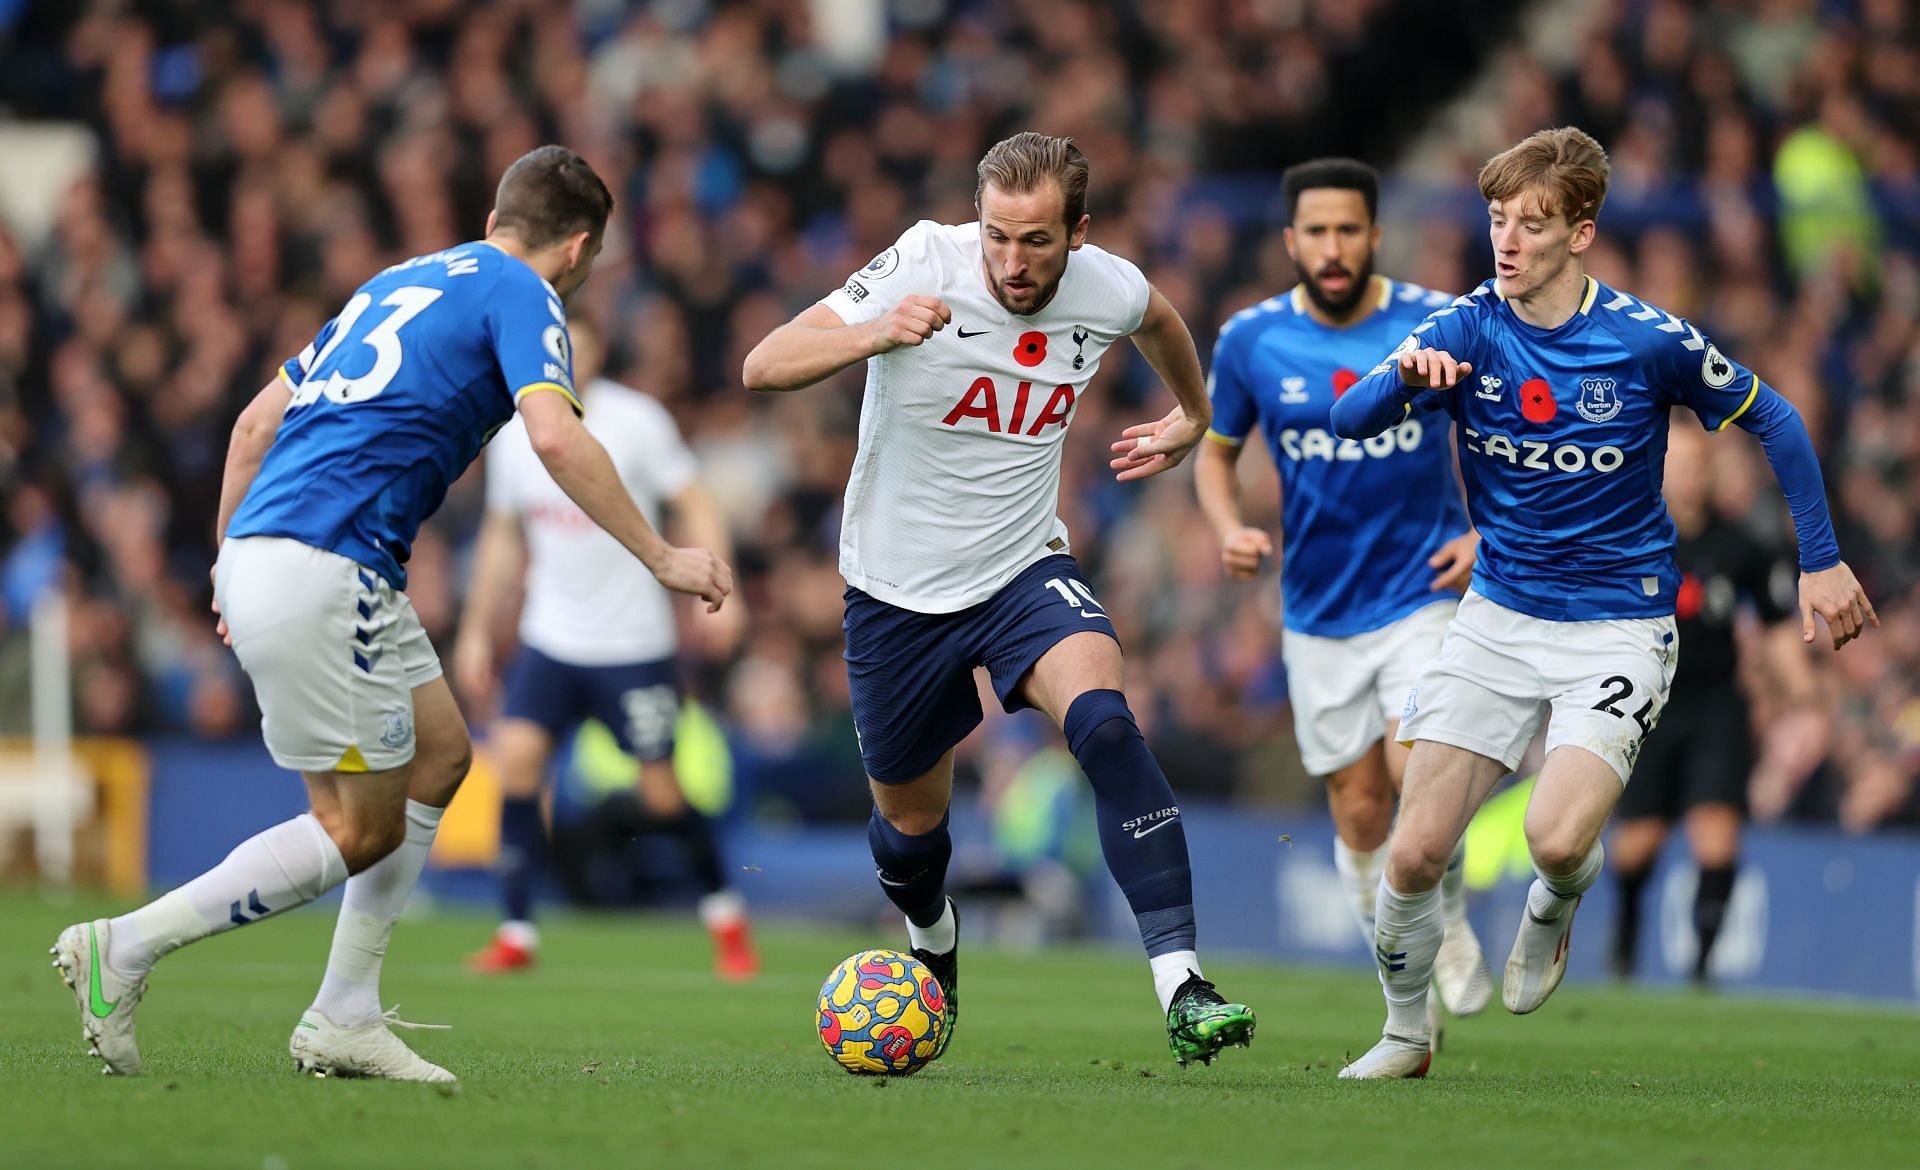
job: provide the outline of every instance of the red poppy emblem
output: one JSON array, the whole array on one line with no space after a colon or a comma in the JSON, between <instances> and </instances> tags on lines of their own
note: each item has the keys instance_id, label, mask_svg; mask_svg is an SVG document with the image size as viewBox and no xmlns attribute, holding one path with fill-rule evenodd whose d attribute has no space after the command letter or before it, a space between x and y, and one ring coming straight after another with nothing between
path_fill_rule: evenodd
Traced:
<instances>
[{"instance_id":1,"label":"red poppy emblem","mask_svg":"<svg viewBox=\"0 0 1920 1170\"><path fill-rule=\"evenodd\" d=\"M1541 424L1551 421L1558 412L1551 388L1544 379L1536 377L1526 381L1520 388L1521 408L1523 416L1530 422Z\"/></svg>"},{"instance_id":2,"label":"red poppy emblem","mask_svg":"<svg viewBox=\"0 0 1920 1170\"><path fill-rule=\"evenodd\" d=\"M1332 374L1332 387L1336 401L1359 380L1359 375L1349 368L1339 368Z\"/></svg>"},{"instance_id":3,"label":"red poppy emblem","mask_svg":"<svg viewBox=\"0 0 1920 1170\"><path fill-rule=\"evenodd\" d=\"M1022 334L1017 343L1014 353L1015 360L1022 366L1031 367L1036 366L1046 357L1047 335L1039 331L1030 331Z\"/></svg>"}]
</instances>

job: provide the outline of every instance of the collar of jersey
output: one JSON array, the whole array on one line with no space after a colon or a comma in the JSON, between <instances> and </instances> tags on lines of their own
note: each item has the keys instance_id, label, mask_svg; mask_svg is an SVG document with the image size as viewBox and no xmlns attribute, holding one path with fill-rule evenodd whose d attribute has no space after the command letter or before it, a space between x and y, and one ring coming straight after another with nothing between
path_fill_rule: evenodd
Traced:
<instances>
[{"instance_id":1,"label":"collar of jersey","mask_svg":"<svg viewBox=\"0 0 1920 1170\"><path fill-rule=\"evenodd\" d=\"M1588 316L1591 308L1597 298L1600 285L1596 278L1583 272L1583 278L1586 283L1586 292L1576 312L1560 325L1549 329L1534 325L1524 320L1506 304L1508 299L1498 291L1497 280L1493 285L1493 290L1502 306L1506 306L1513 319L1532 333L1544 336L1552 335L1571 325L1579 319Z\"/></svg>"},{"instance_id":2,"label":"collar of jersey","mask_svg":"<svg viewBox=\"0 0 1920 1170\"><path fill-rule=\"evenodd\" d=\"M491 247L509 259L525 264L524 260L514 256L503 248L489 240L482 239L475 242L483 246ZM557 291L546 278L540 276L536 270L535 274L549 293L558 298ZM531 271L531 266L527 266Z\"/></svg>"}]
</instances>

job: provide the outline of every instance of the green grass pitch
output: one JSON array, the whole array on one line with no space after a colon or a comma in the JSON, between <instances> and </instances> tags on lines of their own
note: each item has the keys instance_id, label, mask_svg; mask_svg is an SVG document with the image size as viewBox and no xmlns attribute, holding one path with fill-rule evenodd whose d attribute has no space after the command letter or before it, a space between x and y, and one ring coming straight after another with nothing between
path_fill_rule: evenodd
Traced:
<instances>
[{"instance_id":1,"label":"green grass pitch","mask_svg":"<svg viewBox=\"0 0 1920 1170\"><path fill-rule=\"evenodd\" d=\"M288 1033L319 982L332 916L306 911L188 949L161 963L140 1014L145 1076L109 1080L85 1054L71 1001L45 954L63 924L110 909L96 901L55 907L14 894L0 900L0 1165L9 1167L398 1168L831 1167L1473 1167L1893 1167L1920 1163L1920 1013L1568 985L1536 1016L1458 1020L1427 1082L1353 1084L1334 1079L1344 1055L1364 1051L1380 1024L1378 992L1365 971L1304 970L1217 961L1208 973L1261 1016L1255 1047L1183 1071L1171 1064L1143 962L1117 950L1063 949L1032 956L969 948L960 1027L947 1057L921 1076L895 1081L848 1077L827 1059L811 1030L818 985L840 957L896 938L771 925L760 932L767 972L744 988L714 981L705 936L686 918L552 918L545 928L543 967L522 977L482 981L460 965L489 929L481 918L453 914L400 925L388 962L386 997L413 1019L453 1024L453 1031L407 1034L421 1051L463 1078L457 1089L297 1077L285 1052Z\"/></svg>"}]
</instances>

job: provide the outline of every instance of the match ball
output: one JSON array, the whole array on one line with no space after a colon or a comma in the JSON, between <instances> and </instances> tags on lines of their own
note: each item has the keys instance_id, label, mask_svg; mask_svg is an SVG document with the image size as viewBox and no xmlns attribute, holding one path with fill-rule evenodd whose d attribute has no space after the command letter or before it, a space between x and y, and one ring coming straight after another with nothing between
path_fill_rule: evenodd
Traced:
<instances>
[{"instance_id":1,"label":"match ball","mask_svg":"<svg viewBox=\"0 0 1920 1170\"><path fill-rule=\"evenodd\" d=\"M939 1049L944 1023L945 992L927 967L909 954L893 950L870 950L850 956L832 971L822 988L818 1004L817 1025L824 1048L842 1068L854 1075L907 1076L925 1067Z\"/></svg>"}]
</instances>

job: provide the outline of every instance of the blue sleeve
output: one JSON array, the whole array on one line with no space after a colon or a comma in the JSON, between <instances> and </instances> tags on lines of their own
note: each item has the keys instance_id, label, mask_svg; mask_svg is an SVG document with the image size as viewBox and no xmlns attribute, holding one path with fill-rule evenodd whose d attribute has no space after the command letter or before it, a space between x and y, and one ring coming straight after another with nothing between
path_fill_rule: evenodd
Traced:
<instances>
[{"instance_id":1,"label":"blue sleeve","mask_svg":"<svg viewBox=\"0 0 1920 1170\"><path fill-rule=\"evenodd\" d=\"M1420 348L1435 348L1477 366L1481 364L1477 351L1474 296L1461 297L1433 313L1376 366L1335 402L1331 416L1334 433L1341 438L1364 439L1398 425L1410 416L1445 409L1452 399L1452 390L1437 391L1407 386L1398 374L1398 355Z\"/></svg>"},{"instance_id":2,"label":"blue sleeve","mask_svg":"<svg viewBox=\"0 0 1920 1170\"><path fill-rule=\"evenodd\" d=\"M1802 572L1815 572L1835 566L1841 559L1826 499L1821 467L1807 431L1797 410L1776 391L1755 379L1748 406L1739 414L1728 419L1759 438L1790 507L1799 546L1799 561Z\"/></svg>"},{"instance_id":3,"label":"blue sleeve","mask_svg":"<svg viewBox=\"0 0 1920 1170\"><path fill-rule=\"evenodd\" d=\"M1258 410L1245 378L1241 360L1247 325L1229 324L1215 344L1207 385L1212 409L1212 420L1208 433L1209 438L1234 446L1242 444L1258 420Z\"/></svg>"},{"instance_id":4,"label":"blue sleeve","mask_svg":"<svg viewBox=\"0 0 1920 1170\"><path fill-rule=\"evenodd\" d=\"M555 391L566 397L577 415L584 412L573 385L570 338L563 306L535 276L511 271L506 272L490 301L486 324L491 347L515 406L527 393Z\"/></svg>"},{"instance_id":5,"label":"blue sleeve","mask_svg":"<svg viewBox=\"0 0 1920 1170\"><path fill-rule=\"evenodd\" d=\"M1719 432L1736 423L1760 439L1789 504L1799 544L1800 568L1807 573L1829 568L1841 561L1818 460L1802 419L1792 405L1749 370L1726 356L1688 321L1649 307L1642 312L1662 315L1665 322L1651 327L1665 336L1638 347L1659 392L1692 410L1709 432Z\"/></svg>"},{"instance_id":6,"label":"blue sleeve","mask_svg":"<svg viewBox=\"0 0 1920 1170\"><path fill-rule=\"evenodd\" d=\"M313 368L319 355L327 349L337 330L339 317L326 321L311 343L296 356L288 359L281 365L281 375L290 387L297 390L304 382L308 372Z\"/></svg>"}]
</instances>

